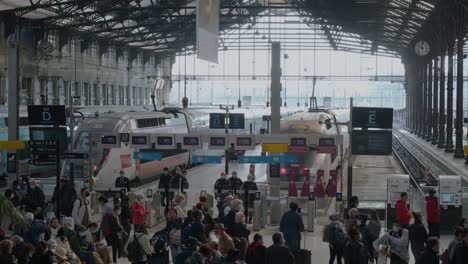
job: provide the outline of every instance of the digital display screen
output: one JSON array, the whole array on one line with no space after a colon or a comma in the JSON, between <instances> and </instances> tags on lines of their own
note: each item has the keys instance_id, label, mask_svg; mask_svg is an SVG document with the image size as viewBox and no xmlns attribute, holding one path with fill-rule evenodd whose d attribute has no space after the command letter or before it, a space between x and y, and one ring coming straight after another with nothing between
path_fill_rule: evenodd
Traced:
<instances>
[{"instance_id":1,"label":"digital display screen","mask_svg":"<svg viewBox=\"0 0 468 264\"><path fill-rule=\"evenodd\" d=\"M198 146L199 144L199 137L183 137L183 144L189 146Z\"/></svg>"},{"instance_id":2,"label":"digital display screen","mask_svg":"<svg viewBox=\"0 0 468 264\"><path fill-rule=\"evenodd\" d=\"M261 198L261 193L260 192L256 192L255 195L255 200L260 200Z\"/></svg>"},{"instance_id":3,"label":"digital display screen","mask_svg":"<svg viewBox=\"0 0 468 264\"><path fill-rule=\"evenodd\" d=\"M169 146L173 145L173 138L170 136L158 136L157 139L157 144L160 145Z\"/></svg>"},{"instance_id":4,"label":"digital display screen","mask_svg":"<svg viewBox=\"0 0 468 264\"><path fill-rule=\"evenodd\" d=\"M120 141L123 143L129 143L130 139L130 134L128 133L121 133L120 136Z\"/></svg>"},{"instance_id":5,"label":"digital display screen","mask_svg":"<svg viewBox=\"0 0 468 264\"><path fill-rule=\"evenodd\" d=\"M452 204L455 203L455 198L453 193L442 193L441 195L441 199L442 203L448 204Z\"/></svg>"},{"instance_id":6,"label":"digital display screen","mask_svg":"<svg viewBox=\"0 0 468 264\"><path fill-rule=\"evenodd\" d=\"M226 144L226 138L224 137L211 137L210 140L210 145L215 146L225 146Z\"/></svg>"},{"instance_id":7,"label":"digital display screen","mask_svg":"<svg viewBox=\"0 0 468 264\"><path fill-rule=\"evenodd\" d=\"M310 201L316 200L315 199L315 193L313 192L309 192L309 197L308 197Z\"/></svg>"},{"instance_id":8,"label":"digital display screen","mask_svg":"<svg viewBox=\"0 0 468 264\"><path fill-rule=\"evenodd\" d=\"M146 145L148 144L148 140L147 136L132 136L132 144L135 145Z\"/></svg>"},{"instance_id":9,"label":"digital display screen","mask_svg":"<svg viewBox=\"0 0 468 264\"><path fill-rule=\"evenodd\" d=\"M101 144L113 145L117 144L117 136L105 136L101 137Z\"/></svg>"},{"instance_id":10,"label":"digital display screen","mask_svg":"<svg viewBox=\"0 0 468 264\"><path fill-rule=\"evenodd\" d=\"M335 145L334 138L319 138L319 145L324 146L333 146Z\"/></svg>"},{"instance_id":11,"label":"digital display screen","mask_svg":"<svg viewBox=\"0 0 468 264\"><path fill-rule=\"evenodd\" d=\"M343 201L343 194L341 193L336 193L336 201Z\"/></svg>"},{"instance_id":12,"label":"digital display screen","mask_svg":"<svg viewBox=\"0 0 468 264\"><path fill-rule=\"evenodd\" d=\"M390 202L394 202L398 201L401 197L401 193L399 192L390 192L389 199L390 197Z\"/></svg>"},{"instance_id":13,"label":"digital display screen","mask_svg":"<svg viewBox=\"0 0 468 264\"><path fill-rule=\"evenodd\" d=\"M252 146L252 138L250 137L238 137L237 139L236 137L236 142L237 146Z\"/></svg>"},{"instance_id":14,"label":"digital display screen","mask_svg":"<svg viewBox=\"0 0 468 264\"><path fill-rule=\"evenodd\" d=\"M291 138L290 146L305 146L307 145L307 141L306 138Z\"/></svg>"}]
</instances>

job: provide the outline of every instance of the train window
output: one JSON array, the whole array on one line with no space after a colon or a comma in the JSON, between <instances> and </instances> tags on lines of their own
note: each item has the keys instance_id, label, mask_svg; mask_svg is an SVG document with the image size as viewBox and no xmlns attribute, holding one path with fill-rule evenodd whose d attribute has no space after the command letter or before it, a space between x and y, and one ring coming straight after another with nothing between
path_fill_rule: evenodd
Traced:
<instances>
[{"instance_id":1,"label":"train window","mask_svg":"<svg viewBox=\"0 0 468 264\"><path fill-rule=\"evenodd\" d=\"M163 120L164 123L161 122L161 118L148 118L144 119L138 119L137 122L137 126L138 128L142 128L157 127L161 125L165 125L165 121Z\"/></svg>"},{"instance_id":2,"label":"train window","mask_svg":"<svg viewBox=\"0 0 468 264\"><path fill-rule=\"evenodd\" d=\"M89 135L88 131L81 131L79 135L75 144L74 148L77 150L81 150L85 151L89 150Z\"/></svg>"},{"instance_id":3,"label":"train window","mask_svg":"<svg viewBox=\"0 0 468 264\"><path fill-rule=\"evenodd\" d=\"M159 118L159 125L161 126L165 126L166 125L166 121L165 118Z\"/></svg>"}]
</instances>

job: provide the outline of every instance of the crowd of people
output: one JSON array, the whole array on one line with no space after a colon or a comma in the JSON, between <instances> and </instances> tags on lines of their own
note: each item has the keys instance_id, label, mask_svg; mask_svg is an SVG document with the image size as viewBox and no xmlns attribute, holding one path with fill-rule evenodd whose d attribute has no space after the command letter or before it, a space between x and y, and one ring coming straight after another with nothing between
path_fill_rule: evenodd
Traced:
<instances>
[{"instance_id":1,"label":"crowd of people","mask_svg":"<svg viewBox=\"0 0 468 264\"><path fill-rule=\"evenodd\" d=\"M389 231L382 234L382 229L378 214L375 210L369 210L364 214L358 210L359 202L357 197L352 197L350 203L351 207L348 212L348 217L343 224L338 214L330 215L330 222L323 230L323 241L328 243L330 252L329 264L337 263L354 264L382 263L401 264L410 264L410 249L416 264L463 264L468 263L468 218L462 219L454 229L454 237L446 251L440 252L440 209L435 190L430 190L429 195L425 197L428 231L424 225L422 214L418 212L411 212L407 207L408 196L406 192L401 193L400 198L396 203L396 220Z\"/></svg>"}]
</instances>

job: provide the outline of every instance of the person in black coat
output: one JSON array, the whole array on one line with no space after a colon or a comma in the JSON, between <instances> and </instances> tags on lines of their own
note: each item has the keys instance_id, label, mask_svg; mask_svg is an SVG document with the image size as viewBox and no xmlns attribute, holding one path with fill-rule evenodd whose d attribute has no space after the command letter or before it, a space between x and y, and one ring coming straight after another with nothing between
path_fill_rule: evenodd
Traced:
<instances>
[{"instance_id":1,"label":"person in black coat","mask_svg":"<svg viewBox=\"0 0 468 264\"><path fill-rule=\"evenodd\" d=\"M32 258L32 264L53 264L54 262L54 254L50 251L48 250L48 246L47 242L43 241L41 241L36 248L35 252Z\"/></svg>"},{"instance_id":2,"label":"person in black coat","mask_svg":"<svg viewBox=\"0 0 468 264\"><path fill-rule=\"evenodd\" d=\"M428 239L428 234L424 225L422 222L422 217L420 213L414 213L416 212L413 213L414 223L410 225L409 230L409 239L411 243L411 250L415 259L417 259L421 253L425 248L425 243Z\"/></svg>"},{"instance_id":3,"label":"person in black coat","mask_svg":"<svg viewBox=\"0 0 468 264\"><path fill-rule=\"evenodd\" d=\"M28 197L31 202L31 207L35 209L39 207L44 211L45 209L45 195L38 185L38 183L36 180L32 180L31 183L31 190L28 195Z\"/></svg>"},{"instance_id":4,"label":"person in black coat","mask_svg":"<svg viewBox=\"0 0 468 264\"><path fill-rule=\"evenodd\" d=\"M176 173L171 182L171 189L175 189L180 190L181 193L186 193L185 190L189 188L189 184L186 178L187 175L187 171L184 170L179 173Z\"/></svg>"},{"instance_id":5,"label":"person in black coat","mask_svg":"<svg viewBox=\"0 0 468 264\"><path fill-rule=\"evenodd\" d=\"M162 204L165 208L164 213L167 214L168 210L171 205L170 189L173 176L169 171L169 170L166 166L163 170L163 173L159 181L158 188L161 192L162 198Z\"/></svg>"},{"instance_id":6,"label":"person in black coat","mask_svg":"<svg viewBox=\"0 0 468 264\"><path fill-rule=\"evenodd\" d=\"M429 237L426 243L426 247L422 252L416 259L416 264L438 264L440 263L439 254L438 256L439 244L439 239L436 237Z\"/></svg>"},{"instance_id":7,"label":"person in black coat","mask_svg":"<svg viewBox=\"0 0 468 264\"><path fill-rule=\"evenodd\" d=\"M369 254L366 247L361 241L362 237L358 229L354 228L349 230L349 234L350 240L346 244L344 248L343 254L344 262L347 264L368 264Z\"/></svg>"},{"instance_id":8,"label":"person in black coat","mask_svg":"<svg viewBox=\"0 0 468 264\"><path fill-rule=\"evenodd\" d=\"M248 243L249 239L250 232L247 228L247 226L245 223L245 216L242 212L238 212L235 216L235 223L233 229L233 237L244 238Z\"/></svg>"},{"instance_id":9,"label":"person in black coat","mask_svg":"<svg viewBox=\"0 0 468 264\"><path fill-rule=\"evenodd\" d=\"M130 182L129 178L125 176L125 172L122 170L121 169L119 173L120 175L117 179L116 177L115 186L116 188L125 189L129 192L130 190Z\"/></svg>"},{"instance_id":10,"label":"person in black coat","mask_svg":"<svg viewBox=\"0 0 468 264\"><path fill-rule=\"evenodd\" d=\"M232 171L232 176L228 179L231 189L235 192L233 193L238 194L238 192L242 187L243 183L242 181L238 176L236 171Z\"/></svg>"},{"instance_id":11,"label":"person in black coat","mask_svg":"<svg viewBox=\"0 0 468 264\"><path fill-rule=\"evenodd\" d=\"M245 215L249 220L249 222L251 222L252 216L248 214L249 208L253 208L253 204L255 199L255 193L258 189L255 179L253 175L248 175L247 180L247 181L243 183L242 188L243 193L244 191L243 199L243 203L245 211Z\"/></svg>"},{"instance_id":12,"label":"person in black coat","mask_svg":"<svg viewBox=\"0 0 468 264\"><path fill-rule=\"evenodd\" d=\"M284 239L282 233L275 233L272 238L273 242L273 245L269 247L266 251L265 258L265 263L270 264L294 264L295 262L294 256L291 251L288 247L284 245Z\"/></svg>"},{"instance_id":13,"label":"person in black coat","mask_svg":"<svg viewBox=\"0 0 468 264\"><path fill-rule=\"evenodd\" d=\"M264 245L263 241L263 237L259 234L255 234L253 238L253 242L248 246L246 254L246 258L245 260L247 264L265 264L266 247Z\"/></svg>"},{"instance_id":14,"label":"person in black coat","mask_svg":"<svg viewBox=\"0 0 468 264\"><path fill-rule=\"evenodd\" d=\"M58 191L57 186L54 190L53 196L51 200L53 202L55 202L59 196L60 194L61 202L61 214L62 214L69 217L72 215L73 206L78 197L76 191L73 187L72 183L69 183L68 179L63 177L62 176L61 183L60 193L58 193Z\"/></svg>"},{"instance_id":15,"label":"person in black coat","mask_svg":"<svg viewBox=\"0 0 468 264\"><path fill-rule=\"evenodd\" d=\"M462 241L456 246L453 258L451 264L464 264L468 263L468 228L465 228L462 234Z\"/></svg>"},{"instance_id":16,"label":"person in black coat","mask_svg":"<svg viewBox=\"0 0 468 264\"><path fill-rule=\"evenodd\" d=\"M229 182L224 172L223 172L221 173L220 174L220 178L216 180L215 184L214 185L214 189L216 193L217 196L219 196L225 191L231 190L231 187Z\"/></svg>"}]
</instances>

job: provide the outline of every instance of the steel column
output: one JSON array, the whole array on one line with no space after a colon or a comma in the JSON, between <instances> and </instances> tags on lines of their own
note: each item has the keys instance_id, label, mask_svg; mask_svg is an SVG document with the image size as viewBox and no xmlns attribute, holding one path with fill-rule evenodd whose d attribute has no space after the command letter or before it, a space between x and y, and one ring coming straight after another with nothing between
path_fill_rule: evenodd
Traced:
<instances>
[{"instance_id":1,"label":"steel column","mask_svg":"<svg viewBox=\"0 0 468 264\"><path fill-rule=\"evenodd\" d=\"M456 119L455 126L456 132L455 155L454 153L455 158L464 158L463 141L463 60L464 34L459 34L458 38L457 47L457 72L456 109Z\"/></svg>"},{"instance_id":2,"label":"steel column","mask_svg":"<svg viewBox=\"0 0 468 264\"><path fill-rule=\"evenodd\" d=\"M434 75L433 86L434 87L433 94L433 109L432 128L433 132L432 136L432 140L431 145L436 145L438 141L438 135L439 137L438 128L438 123L439 119L438 110L438 98L439 94L438 90L439 86L439 68L438 66L439 60L437 56L434 59L434 70L433 77Z\"/></svg>"},{"instance_id":3,"label":"steel column","mask_svg":"<svg viewBox=\"0 0 468 264\"><path fill-rule=\"evenodd\" d=\"M433 108L432 104L433 90L432 88L433 84L433 67L432 60L430 60L427 66L428 73L428 77L425 83L427 86L427 90L426 88L427 93L426 102L427 107L425 108L427 109L426 114L426 125L425 123L426 129L426 141L430 142L432 139L432 125L433 119L432 112Z\"/></svg>"},{"instance_id":4,"label":"steel column","mask_svg":"<svg viewBox=\"0 0 468 264\"><path fill-rule=\"evenodd\" d=\"M453 138L453 74L454 52L454 42L453 44L450 38L448 45L448 61L447 84L447 114L446 137L446 141L445 152L451 153L454 151Z\"/></svg>"},{"instance_id":5,"label":"steel column","mask_svg":"<svg viewBox=\"0 0 468 264\"><path fill-rule=\"evenodd\" d=\"M427 87L428 89L427 80L427 75L428 77L427 70L427 64L422 64L421 67L421 76L422 76L421 80L422 96L422 101L421 118L420 122L421 126L420 131L420 136L424 139L426 138L427 134L427 129L428 109L428 103L427 99L428 95Z\"/></svg>"},{"instance_id":6,"label":"steel column","mask_svg":"<svg viewBox=\"0 0 468 264\"><path fill-rule=\"evenodd\" d=\"M420 138L421 137L423 136L424 116L424 108L423 91L424 83L423 64L418 64L417 69L418 73L417 90L417 102L416 106L417 116L417 134Z\"/></svg>"},{"instance_id":7,"label":"steel column","mask_svg":"<svg viewBox=\"0 0 468 264\"><path fill-rule=\"evenodd\" d=\"M410 104L411 102L411 117L410 132L414 134L416 131L416 117L415 104L416 84L416 69L415 65L411 65L411 85L410 89L411 97Z\"/></svg>"},{"instance_id":8,"label":"steel column","mask_svg":"<svg viewBox=\"0 0 468 264\"><path fill-rule=\"evenodd\" d=\"M439 92L439 133L438 148L444 148L445 146L445 52L443 49L441 52L440 77L439 82L440 85Z\"/></svg>"}]
</instances>

